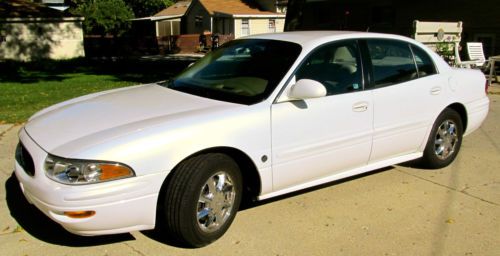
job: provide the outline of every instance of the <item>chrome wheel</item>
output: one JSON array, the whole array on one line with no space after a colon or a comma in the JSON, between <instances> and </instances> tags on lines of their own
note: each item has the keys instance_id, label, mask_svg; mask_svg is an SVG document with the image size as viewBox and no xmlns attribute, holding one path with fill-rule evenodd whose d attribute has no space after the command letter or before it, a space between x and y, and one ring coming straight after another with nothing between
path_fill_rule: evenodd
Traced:
<instances>
[{"instance_id":1,"label":"chrome wheel","mask_svg":"<svg viewBox=\"0 0 500 256\"><path fill-rule=\"evenodd\" d=\"M200 229L205 232L212 232L216 231L228 220L232 213L236 195L236 191L231 178L227 172L220 171L209 178L202 187L197 204L197 218Z\"/></svg>"},{"instance_id":2,"label":"chrome wheel","mask_svg":"<svg viewBox=\"0 0 500 256\"><path fill-rule=\"evenodd\" d=\"M449 108L445 108L436 119L434 123L430 134L429 135L421 160L419 162L424 168L436 169L448 166L456 158L461 146L464 127L462 122L462 118L456 110Z\"/></svg>"},{"instance_id":3,"label":"chrome wheel","mask_svg":"<svg viewBox=\"0 0 500 256\"><path fill-rule=\"evenodd\" d=\"M163 217L165 221L164 225L168 238L173 238L184 246L193 247L202 247L218 239L228 230L238 211L242 196L243 186L242 175L238 165L233 158L221 153L205 153L193 156L181 162L174 170L165 187Z\"/></svg>"},{"instance_id":4,"label":"chrome wheel","mask_svg":"<svg viewBox=\"0 0 500 256\"><path fill-rule=\"evenodd\" d=\"M434 146L434 152L438 158L442 160L446 159L454 153L459 139L457 128L457 125L451 120L445 120L441 124L437 130L435 137Z\"/></svg>"}]
</instances>

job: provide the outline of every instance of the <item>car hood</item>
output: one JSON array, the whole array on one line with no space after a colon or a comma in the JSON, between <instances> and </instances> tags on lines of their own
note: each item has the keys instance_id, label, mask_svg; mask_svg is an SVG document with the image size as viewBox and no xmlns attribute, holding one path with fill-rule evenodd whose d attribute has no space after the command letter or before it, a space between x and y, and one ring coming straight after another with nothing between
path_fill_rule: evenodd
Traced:
<instances>
[{"instance_id":1,"label":"car hood","mask_svg":"<svg viewBox=\"0 0 500 256\"><path fill-rule=\"evenodd\" d=\"M65 102L41 111L31 118L25 127L26 131L38 145L48 152L57 153L57 149L69 144L93 144L92 140L99 144L97 140L108 139L145 128L160 122L165 122L178 120L183 117L192 117L200 114L205 115L233 106L240 106L233 103L228 103L204 98L176 91L154 84L149 84L90 95ZM65 156L62 152L59 156Z\"/></svg>"}]
</instances>

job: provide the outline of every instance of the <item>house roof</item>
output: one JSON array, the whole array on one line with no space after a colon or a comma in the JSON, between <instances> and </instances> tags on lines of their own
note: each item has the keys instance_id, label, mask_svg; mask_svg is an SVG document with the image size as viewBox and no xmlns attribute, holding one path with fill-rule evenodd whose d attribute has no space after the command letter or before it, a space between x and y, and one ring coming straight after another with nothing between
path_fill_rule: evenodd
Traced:
<instances>
[{"instance_id":1,"label":"house roof","mask_svg":"<svg viewBox=\"0 0 500 256\"><path fill-rule=\"evenodd\" d=\"M4 0L0 2L0 15L1 19L6 18L6 19L13 18L56 18L75 17L67 12L62 12L48 7L42 4L36 3L30 1L24 0Z\"/></svg>"},{"instance_id":2,"label":"house roof","mask_svg":"<svg viewBox=\"0 0 500 256\"><path fill-rule=\"evenodd\" d=\"M181 16L185 14L187 10L191 3L191 1L179 1L173 5L167 8L166 8L159 12L154 15L153 17L172 16Z\"/></svg>"},{"instance_id":3,"label":"house roof","mask_svg":"<svg viewBox=\"0 0 500 256\"><path fill-rule=\"evenodd\" d=\"M230 15L277 15L277 13L268 11L264 11L260 9L258 5L254 1L248 0L199 0L199 1L211 15L218 13Z\"/></svg>"}]
</instances>

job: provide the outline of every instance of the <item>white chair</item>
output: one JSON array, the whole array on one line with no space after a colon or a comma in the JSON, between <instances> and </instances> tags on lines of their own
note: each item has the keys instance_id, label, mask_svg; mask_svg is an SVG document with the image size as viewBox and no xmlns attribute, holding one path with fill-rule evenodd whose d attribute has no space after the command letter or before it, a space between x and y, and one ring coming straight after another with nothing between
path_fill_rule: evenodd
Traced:
<instances>
[{"instance_id":1,"label":"white chair","mask_svg":"<svg viewBox=\"0 0 500 256\"><path fill-rule=\"evenodd\" d=\"M476 66L478 62L479 61L474 60L466 61L461 61L460 55L459 52L459 44L460 43L456 42L454 44L455 65L454 66L462 68L472 68Z\"/></svg>"},{"instance_id":2,"label":"white chair","mask_svg":"<svg viewBox=\"0 0 500 256\"><path fill-rule=\"evenodd\" d=\"M467 51L470 61L475 61L475 66L478 67L483 67L486 62L485 55L484 57L483 44L480 42L468 42L467 45Z\"/></svg>"}]
</instances>

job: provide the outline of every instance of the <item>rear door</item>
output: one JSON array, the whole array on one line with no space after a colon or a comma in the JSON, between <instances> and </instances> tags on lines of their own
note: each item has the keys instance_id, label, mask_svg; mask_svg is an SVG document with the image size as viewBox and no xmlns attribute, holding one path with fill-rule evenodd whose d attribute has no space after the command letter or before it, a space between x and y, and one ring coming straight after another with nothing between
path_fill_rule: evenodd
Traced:
<instances>
[{"instance_id":1,"label":"rear door","mask_svg":"<svg viewBox=\"0 0 500 256\"><path fill-rule=\"evenodd\" d=\"M444 100L443 99L446 81L437 74L434 64L428 54L421 48L404 41L384 39L370 39L366 41L369 57L367 62L371 62L371 87L373 91L374 117L374 126L373 145L370 162L375 162L399 156L417 152L422 144L437 114L441 111Z\"/></svg>"}]
</instances>

